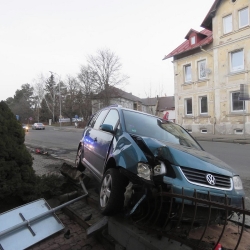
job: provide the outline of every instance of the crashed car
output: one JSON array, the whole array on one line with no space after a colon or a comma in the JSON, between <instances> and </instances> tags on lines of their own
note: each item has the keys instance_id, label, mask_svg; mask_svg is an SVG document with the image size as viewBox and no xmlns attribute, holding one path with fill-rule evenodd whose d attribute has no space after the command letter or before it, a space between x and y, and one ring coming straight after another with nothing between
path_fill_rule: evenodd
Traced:
<instances>
[{"instance_id":1,"label":"crashed car","mask_svg":"<svg viewBox=\"0 0 250 250\"><path fill-rule=\"evenodd\" d=\"M100 183L100 193L99 204L102 214L107 215L112 215L120 211L124 205L124 193L128 183L131 183L148 187L148 189L161 186L161 190L165 192L172 190L177 194L183 194L187 196L193 196L194 189L201 198L209 193L213 200L218 202L222 202L226 194L228 198L230 205L239 207L244 196L244 192L241 180L234 170L225 163L208 153L204 151L197 141L182 127L174 123L152 115L114 105L105 108L96 113L90 120L84 129L82 137L78 146L76 158L76 166L78 170L83 171L87 168L96 178ZM181 199L176 198L174 202L182 202ZM192 203L187 200L185 203Z\"/></svg>"}]
</instances>

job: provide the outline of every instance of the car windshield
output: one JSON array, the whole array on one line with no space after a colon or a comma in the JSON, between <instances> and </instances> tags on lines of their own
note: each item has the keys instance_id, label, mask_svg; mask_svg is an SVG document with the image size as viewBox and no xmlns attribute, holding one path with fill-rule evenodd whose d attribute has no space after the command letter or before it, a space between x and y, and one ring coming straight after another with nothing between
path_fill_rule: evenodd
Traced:
<instances>
[{"instance_id":1,"label":"car windshield","mask_svg":"<svg viewBox=\"0 0 250 250\"><path fill-rule=\"evenodd\" d=\"M176 124L168 121L165 121L159 118L145 114L135 112L126 110L123 110L124 117L125 121L126 131L133 134L148 137L154 138L158 140L168 141L169 142L182 145L189 147L193 147L197 149L202 149L199 145L183 128Z\"/></svg>"}]
</instances>

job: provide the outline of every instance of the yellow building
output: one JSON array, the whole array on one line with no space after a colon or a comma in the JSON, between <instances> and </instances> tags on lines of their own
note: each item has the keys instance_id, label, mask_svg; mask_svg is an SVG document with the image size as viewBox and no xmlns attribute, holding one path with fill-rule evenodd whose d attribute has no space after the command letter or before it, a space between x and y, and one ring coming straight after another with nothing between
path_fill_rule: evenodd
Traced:
<instances>
[{"instance_id":1,"label":"yellow building","mask_svg":"<svg viewBox=\"0 0 250 250\"><path fill-rule=\"evenodd\" d=\"M188 32L183 43L170 53L163 58L165 59L173 57L174 73L176 121L189 131L193 133L228 134L250 134L250 100L246 101L241 99L243 96L243 86L245 91L244 98L249 98L248 94L250 89L250 23L249 18L250 0L215 0L207 15L201 25L204 29L198 32L192 29Z\"/></svg>"}]
</instances>

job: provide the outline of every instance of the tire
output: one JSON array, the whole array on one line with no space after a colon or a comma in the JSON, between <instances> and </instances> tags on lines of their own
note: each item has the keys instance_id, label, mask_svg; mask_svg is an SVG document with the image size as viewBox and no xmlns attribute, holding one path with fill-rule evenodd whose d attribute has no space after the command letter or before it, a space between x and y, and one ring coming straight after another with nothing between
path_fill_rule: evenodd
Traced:
<instances>
[{"instance_id":1,"label":"tire","mask_svg":"<svg viewBox=\"0 0 250 250\"><path fill-rule=\"evenodd\" d=\"M85 170L85 166L83 165L81 161L82 159L82 147L81 145L78 149L76 156L75 162L75 166L79 171L83 172Z\"/></svg>"},{"instance_id":2,"label":"tire","mask_svg":"<svg viewBox=\"0 0 250 250\"><path fill-rule=\"evenodd\" d=\"M111 168L106 171L101 182L101 186L99 198L99 206L102 214L105 215L114 215L120 212L122 209L124 205L124 197L125 189L129 182L127 178L120 173L118 169Z\"/></svg>"}]
</instances>

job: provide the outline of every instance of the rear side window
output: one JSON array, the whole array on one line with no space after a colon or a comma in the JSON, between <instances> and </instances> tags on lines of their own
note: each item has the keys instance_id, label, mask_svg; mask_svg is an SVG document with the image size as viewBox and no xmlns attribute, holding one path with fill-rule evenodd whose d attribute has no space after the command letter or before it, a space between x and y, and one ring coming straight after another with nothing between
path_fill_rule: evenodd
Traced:
<instances>
[{"instance_id":1,"label":"rear side window","mask_svg":"<svg viewBox=\"0 0 250 250\"><path fill-rule=\"evenodd\" d=\"M119 116L117 111L113 109L111 109L104 121L103 124L108 124L113 126L113 128L114 130L119 120Z\"/></svg>"},{"instance_id":2,"label":"rear side window","mask_svg":"<svg viewBox=\"0 0 250 250\"><path fill-rule=\"evenodd\" d=\"M89 127L93 127L97 118L99 114L99 112L97 113L94 115L93 115L88 124Z\"/></svg>"},{"instance_id":3,"label":"rear side window","mask_svg":"<svg viewBox=\"0 0 250 250\"><path fill-rule=\"evenodd\" d=\"M108 112L107 108L106 110L101 111L101 112L95 121L93 125L94 129L99 129L99 128L102 123L102 122L107 114Z\"/></svg>"}]
</instances>

